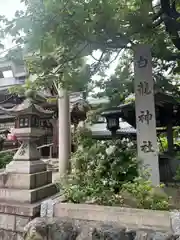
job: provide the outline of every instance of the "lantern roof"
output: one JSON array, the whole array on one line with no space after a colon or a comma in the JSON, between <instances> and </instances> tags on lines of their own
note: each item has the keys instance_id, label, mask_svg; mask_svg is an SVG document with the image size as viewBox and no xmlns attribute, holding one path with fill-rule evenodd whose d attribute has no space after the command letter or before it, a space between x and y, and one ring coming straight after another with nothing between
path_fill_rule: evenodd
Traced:
<instances>
[{"instance_id":1,"label":"lantern roof","mask_svg":"<svg viewBox=\"0 0 180 240\"><path fill-rule=\"evenodd\" d=\"M33 99L26 98L21 104L17 105L12 108L8 109L1 107L0 108L2 111L9 115L16 116L28 114L36 114L43 117L49 116L53 114L53 111L43 109L42 107L36 104L31 100Z\"/></svg>"}]
</instances>

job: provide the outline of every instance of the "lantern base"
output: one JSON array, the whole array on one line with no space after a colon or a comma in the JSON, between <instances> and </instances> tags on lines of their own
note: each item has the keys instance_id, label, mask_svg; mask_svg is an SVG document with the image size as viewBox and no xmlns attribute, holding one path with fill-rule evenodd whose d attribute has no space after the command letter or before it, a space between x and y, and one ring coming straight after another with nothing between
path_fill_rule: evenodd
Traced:
<instances>
[{"instance_id":1,"label":"lantern base","mask_svg":"<svg viewBox=\"0 0 180 240\"><path fill-rule=\"evenodd\" d=\"M24 141L18 150L15 154L13 158L13 160L20 161L27 161L25 160L30 161L39 160L40 158L40 153L37 148L37 145L32 141L28 139L29 140Z\"/></svg>"},{"instance_id":2,"label":"lantern base","mask_svg":"<svg viewBox=\"0 0 180 240\"><path fill-rule=\"evenodd\" d=\"M0 201L16 202L29 203L34 203L46 198L53 195L57 193L57 189L55 185L56 184L51 183L51 184L46 185L39 188L29 190L23 189L2 188L0 188Z\"/></svg>"},{"instance_id":3,"label":"lantern base","mask_svg":"<svg viewBox=\"0 0 180 240\"><path fill-rule=\"evenodd\" d=\"M11 173L5 172L0 174L0 188L5 188L24 189L28 190L38 188L48 184L52 183L52 172L50 171L46 171L42 172L30 174L22 173Z\"/></svg>"},{"instance_id":4,"label":"lantern base","mask_svg":"<svg viewBox=\"0 0 180 240\"><path fill-rule=\"evenodd\" d=\"M52 182L52 172L46 170L46 164L41 160L36 161L13 161L6 166L6 171L0 174L0 202L4 201L11 202L34 203L53 195L57 193L57 188Z\"/></svg>"}]
</instances>

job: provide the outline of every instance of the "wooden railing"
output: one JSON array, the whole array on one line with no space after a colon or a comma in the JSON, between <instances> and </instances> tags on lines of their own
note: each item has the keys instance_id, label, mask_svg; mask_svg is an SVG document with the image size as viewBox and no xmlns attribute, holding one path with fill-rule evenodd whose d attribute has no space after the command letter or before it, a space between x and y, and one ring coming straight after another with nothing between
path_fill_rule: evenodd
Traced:
<instances>
[{"instance_id":1,"label":"wooden railing","mask_svg":"<svg viewBox=\"0 0 180 240\"><path fill-rule=\"evenodd\" d=\"M37 148L40 152L41 155L41 150L46 147L49 147L50 149L49 154L49 158L52 158L52 155L53 143L49 143L51 144L47 144L39 146ZM4 153L13 152L17 151L19 148L13 148L15 149L10 149L2 151L0 151L0 153Z\"/></svg>"}]
</instances>

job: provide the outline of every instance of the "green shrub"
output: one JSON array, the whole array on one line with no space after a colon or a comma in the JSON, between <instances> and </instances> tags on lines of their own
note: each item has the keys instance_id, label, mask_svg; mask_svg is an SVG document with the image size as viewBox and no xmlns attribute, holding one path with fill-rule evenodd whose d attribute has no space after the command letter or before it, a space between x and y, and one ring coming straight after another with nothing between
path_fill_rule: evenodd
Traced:
<instances>
[{"instance_id":1,"label":"green shrub","mask_svg":"<svg viewBox=\"0 0 180 240\"><path fill-rule=\"evenodd\" d=\"M174 180L179 181L180 181L180 166L178 166L176 171L176 175L174 176Z\"/></svg>"},{"instance_id":2,"label":"green shrub","mask_svg":"<svg viewBox=\"0 0 180 240\"><path fill-rule=\"evenodd\" d=\"M122 141L118 139L117 140L99 141L92 139L91 132L86 129L81 128L77 132L74 138L78 147L76 152L72 155L71 162L72 171L67 180L66 185L62 186L67 199L70 201L78 203L81 202L95 202L99 204L113 205L118 203L122 204L122 200L119 194L121 187L124 182L133 181L134 178L138 176L138 163L136 159L136 152L133 148L133 144L128 140L124 140Z\"/></svg>"},{"instance_id":3,"label":"green shrub","mask_svg":"<svg viewBox=\"0 0 180 240\"><path fill-rule=\"evenodd\" d=\"M123 206L141 208L157 209L161 210L168 209L169 205L168 202L168 198L154 192L150 182L144 177L139 177L139 170L140 164L136 158L136 149L133 143L126 139L121 140L117 139L104 141L97 141L92 138L91 134L88 130L80 129L76 134L75 138L78 147L76 152L72 155L71 162L71 174L68 175L65 182L61 179L60 184L60 188L67 201L77 203L86 203L107 205L114 206Z\"/></svg>"},{"instance_id":4,"label":"green shrub","mask_svg":"<svg viewBox=\"0 0 180 240\"><path fill-rule=\"evenodd\" d=\"M125 199L128 201L130 199L132 203L133 201L134 207L147 209L160 210L168 210L170 207L169 200L168 196L164 193L162 189L163 187L162 185L157 188L154 188L151 183L151 182L147 180L143 177L139 177L135 179L134 179L133 183L131 182L125 183L122 187L122 194L124 197L126 193L130 194L128 196L129 199Z\"/></svg>"},{"instance_id":5,"label":"green shrub","mask_svg":"<svg viewBox=\"0 0 180 240\"><path fill-rule=\"evenodd\" d=\"M0 169L5 168L7 164L11 162L13 157L13 153L9 152L10 153L0 153Z\"/></svg>"},{"instance_id":6,"label":"green shrub","mask_svg":"<svg viewBox=\"0 0 180 240\"><path fill-rule=\"evenodd\" d=\"M123 200L120 194L115 194L113 189L111 188L106 188L100 183L95 183L95 181L88 185L82 185L86 183L83 180L83 184L76 184L72 182L71 182L69 178L67 183L63 185L63 194L68 202L79 203L87 203L92 204L107 205L112 206L119 205L117 206L123 205Z\"/></svg>"},{"instance_id":7,"label":"green shrub","mask_svg":"<svg viewBox=\"0 0 180 240\"><path fill-rule=\"evenodd\" d=\"M159 150L160 152L164 152L168 151L168 144L167 137L165 136L161 136L159 139Z\"/></svg>"}]
</instances>

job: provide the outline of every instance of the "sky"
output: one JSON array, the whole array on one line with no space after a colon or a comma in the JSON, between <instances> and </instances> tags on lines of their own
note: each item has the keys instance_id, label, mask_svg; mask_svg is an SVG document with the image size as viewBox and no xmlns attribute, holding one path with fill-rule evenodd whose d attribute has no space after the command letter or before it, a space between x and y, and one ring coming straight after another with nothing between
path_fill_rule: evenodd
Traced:
<instances>
[{"instance_id":1,"label":"sky","mask_svg":"<svg viewBox=\"0 0 180 240\"><path fill-rule=\"evenodd\" d=\"M0 15L5 15L9 20L13 18L14 15L17 10L22 10L24 9L24 5L19 1L21 0L0 0ZM14 42L13 44L11 38L6 39L4 42L3 42L5 46L5 48L12 48L10 47L14 46Z\"/></svg>"},{"instance_id":2,"label":"sky","mask_svg":"<svg viewBox=\"0 0 180 240\"><path fill-rule=\"evenodd\" d=\"M11 19L16 11L17 10L23 9L23 7L24 7L22 3L20 3L20 0L4 0L6 1L1 0L0 7L0 14L3 15L4 15L10 19Z\"/></svg>"}]
</instances>

